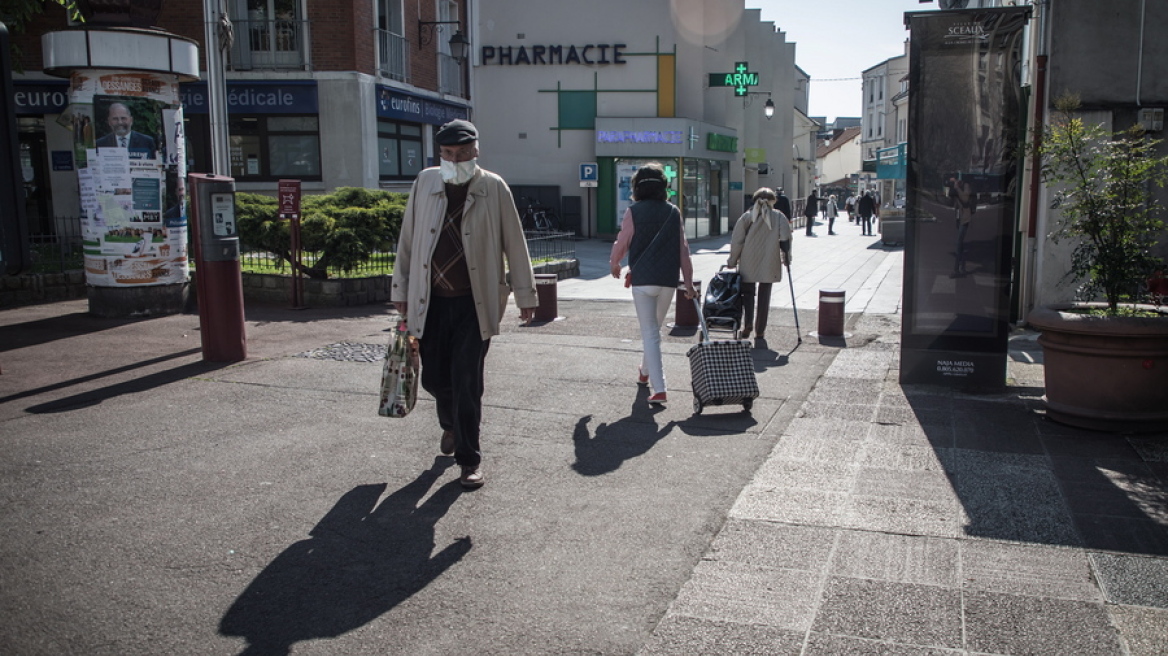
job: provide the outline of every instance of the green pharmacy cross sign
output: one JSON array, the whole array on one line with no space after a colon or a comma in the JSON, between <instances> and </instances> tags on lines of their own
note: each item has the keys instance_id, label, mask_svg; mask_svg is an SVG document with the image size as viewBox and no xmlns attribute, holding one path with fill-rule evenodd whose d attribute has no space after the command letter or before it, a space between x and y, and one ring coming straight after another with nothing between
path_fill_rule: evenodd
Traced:
<instances>
[{"instance_id":1,"label":"green pharmacy cross sign","mask_svg":"<svg viewBox=\"0 0 1168 656\"><path fill-rule=\"evenodd\" d=\"M709 73L709 87L733 87L735 96L747 96L748 88L759 85L759 77L757 72L748 72L749 65L745 62L736 62L734 72L728 73Z\"/></svg>"}]
</instances>

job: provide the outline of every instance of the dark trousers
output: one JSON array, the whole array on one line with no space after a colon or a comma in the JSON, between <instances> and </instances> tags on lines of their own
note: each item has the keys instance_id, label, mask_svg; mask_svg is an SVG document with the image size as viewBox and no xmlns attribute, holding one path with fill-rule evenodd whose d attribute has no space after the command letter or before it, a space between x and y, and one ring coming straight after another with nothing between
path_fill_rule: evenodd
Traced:
<instances>
[{"instance_id":1,"label":"dark trousers","mask_svg":"<svg viewBox=\"0 0 1168 656\"><path fill-rule=\"evenodd\" d=\"M812 234L815 221L816 214L806 215L806 225L805 234L809 236Z\"/></svg>"},{"instance_id":2,"label":"dark trousers","mask_svg":"<svg viewBox=\"0 0 1168 656\"><path fill-rule=\"evenodd\" d=\"M772 283L757 283L757 318L755 314L755 283L742 283L740 295L741 295L744 313L744 329L754 330L756 336L765 334L767 324L772 288Z\"/></svg>"},{"instance_id":3,"label":"dark trousers","mask_svg":"<svg viewBox=\"0 0 1168 656\"><path fill-rule=\"evenodd\" d=\"M455 460L461 466L476 466L481 462L480 431L484 385L484 364L490 341L481 339L473 295L452 298L432 296L425 324L424 337L420 340L421 386L434 397L440 426L444 430L452 430L455 437Z\"/></svg>"},{"instance_id":4,"label":"dark trousers","mask_svg":"<svg viewBox=\"0 0 1168 656\"><path fill-rule=\"evenodd\" d=\"M862 231L863 235L872 235L872 214L862 215L861 219Z\"/></svg>"}]
</instances>

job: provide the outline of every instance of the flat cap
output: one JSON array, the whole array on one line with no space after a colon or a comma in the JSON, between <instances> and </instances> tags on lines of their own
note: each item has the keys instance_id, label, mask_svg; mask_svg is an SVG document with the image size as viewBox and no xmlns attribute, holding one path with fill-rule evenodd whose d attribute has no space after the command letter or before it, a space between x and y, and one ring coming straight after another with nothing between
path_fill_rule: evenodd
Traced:
<instances>
[{"instance_id":1,"label":"flat cap","mask_svg":"<svg viewBox=\"0 0 1168 656\"><path fill-rule=\"evenodd\" d=\"M473 124L465 120L453 120L440 127L435 136L435 140L438 145L443 146L461 145L478 140L477 130Z\"/></svg>"}]
</instances>

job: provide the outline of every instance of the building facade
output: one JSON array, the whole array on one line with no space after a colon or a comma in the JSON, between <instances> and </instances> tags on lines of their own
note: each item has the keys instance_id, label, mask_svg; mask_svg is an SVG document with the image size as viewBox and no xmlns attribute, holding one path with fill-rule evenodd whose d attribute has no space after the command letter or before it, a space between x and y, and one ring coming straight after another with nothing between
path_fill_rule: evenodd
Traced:
<instances>
[{"instance_id":1,"label":"building facade","mask_svg":"<svg viewBox=\"0 0 1168 656\"><path fill-rule=\"evenodd\" d=\"M896 198L904 196L904 179L880 177L877 167L883 151L888 152L906 141L907 117L904 100L908 96L905 88L910 58L906 54L888 59L864 71L862 85L863 103L861 143L864 169L861 175L861 188L876 191L882 204L892 203ZM898 107L902 110L903 114L898 113ZM907 39L905 45L907 51L908 44Z\"/></svg>"},{"instance_id":2,"label":"building facade","mask_svg":"<svg viewBox=\"0 0 1168 656\"><path fill-rule=\"evenodd\" d=\"M348 186L407 190L417 172L434 161L433 131L444 122L471 115L466 63L451 56L450 40L456 30L467 26L467 0L439 0L423 3L394 0L327 2L320 0L226 0L233 36L225 61L229 172L238 190L274 194L279 178L299 178L307 194ZM41 34L69 28L63 8L50 4L20 39L24 72L13 76L30 231L34 234L50 234L57 223L79 216L78 185L71 156L72 124L68 116L68 81L42 73ZM181 84L189 172L212 172L209 103L205 73L202 81ZM205 72L205 52L202 2L168 2L157 19L160 29L198 42Z\"/></svg>"},{"instance_id":3,"label":"building facade","mask_svg":"<svg viewBox=\"0 0 1168 656\"><path fill-rule=\"evenodd\" d=\"M691 239L721 232L742 212L743 197L760 185L781 186L788 169L794 99L794 44L740 0L689 3L649 0L633 3L605 0L584 4L560 4L553 13L540 0L481 0L474 5L475 35L472 93L484 167L503 173L515 191L517 203L549 206L557 211L565 227L587 236L615 234L629 198L628 182L636 168L650 161L662 162L671 181L672 199L681 207ZM767 119L768 100L774 113Z\"/></svg>"},{"instance_id":4,"label":"building facade","mask_svg":"<svg viewBox=\"0 0 1168 656\"><path fill-rule=\"evenodd\" d=\"M676 178L675 201L683 208L691 238L724 231L757 186L789 186L794 107L806 101L806 86L796 83L795 45L740 0L687 3L651 0L631 4L607 0L588 4L492 0L225 0L234 35L225 57L230 171L238 190L274 194L278 179L299 178L306 194L348 186L407 191L418 171L436 162L435 127L455 118L470 118L481 128L482 165L503 175L515 188L519 207L537 203L557 211L564 226L583 235L614 234L628 193L621 184L641 162L660 160ZM51 3L21 38L23 72L14 77L31 233L52 233L56 219L79 217L78 185L71 157L72 125L68 115L68 82L41 72L40 34L68 28L64 11ZM208 91L205 78L181 85L189 172L211 172L212 162ZM158 17L159 28L196 41L205 56L202 3L169 2ZM450 43L455 34L469 42L468 55L457 59ZM582 181L584 164L595 164L596 178Z\"/></svg>"}]
</instances>

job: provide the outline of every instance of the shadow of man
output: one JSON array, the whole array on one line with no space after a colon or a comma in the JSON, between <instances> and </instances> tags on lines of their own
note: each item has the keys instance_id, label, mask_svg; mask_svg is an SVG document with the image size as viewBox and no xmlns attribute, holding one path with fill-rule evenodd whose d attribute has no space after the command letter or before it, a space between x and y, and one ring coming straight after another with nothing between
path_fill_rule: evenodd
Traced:
<instances>
[{"instance_id":1,"label":"shadow of man","mask_svg":"<svg viewBox=\"0 0 1168 656\"><path fill-rule=\"evenodd\" d=\"M592 415L583 416L578 420L573 433L576 459L571 468L583 476L598 476L615 471L627 460L638 457L646 453L672 430L678 422L670 421L658 429L653 415L662 410L661 406L648 406L648 388L641 386L628 416L611 423L601 423L590 433L588 425L592 419Z\"/></svg>"},{"instance_id":2,"label":"shadow of man","mask_svg":"<svg viewBox=\"0 0 1168 656\"><path fill-rule=\"evenodd\" d=\"M291 545L273 560L238 597L221 619L219 631L222 635L242 637L250 643L240 656L272 656L289 654L294 643L305 640L335 637L368 623L422 589L466 555L472 547L470 537L460 538L433 555L435 526L462 492L457 480L440 487L426 502L418 503L453 460L436 457L434 465L409 484L377 503L387 485L361 485L346 493L310 532L311 538Z\"/></svg>"}]
</instances>

